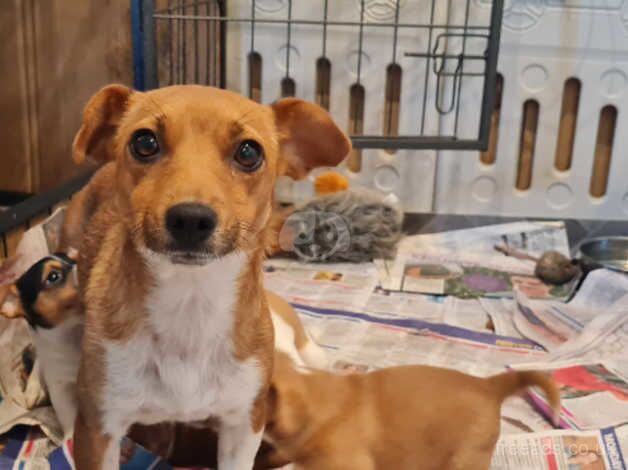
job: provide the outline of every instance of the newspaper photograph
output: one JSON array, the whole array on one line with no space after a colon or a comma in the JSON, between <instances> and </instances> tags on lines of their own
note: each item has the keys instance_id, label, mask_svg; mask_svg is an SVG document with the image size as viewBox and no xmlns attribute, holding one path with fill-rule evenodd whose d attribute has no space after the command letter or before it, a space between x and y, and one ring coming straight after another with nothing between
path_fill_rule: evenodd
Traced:
<instances>
[{"instance_id":1,"label":"newspaper photograph","mask_svg":"<svg viewBox=\"0 0 628 470\"><path fill-rule=\"evenodd\" d=\"M537 366L529 364L516 366L515 369L523 368L541 370L549 373L559 388L561 399L561 410L560 425L564 428L583 430L598 429L611 426L623 425L628 423L628 380L610 366L602 363L590 363L586 364L555 364L551 367L544 365ZM552 414L544 396L536 390L531 390L527 393L536 407L547 416Z\"/></svg>"}]
</instances>

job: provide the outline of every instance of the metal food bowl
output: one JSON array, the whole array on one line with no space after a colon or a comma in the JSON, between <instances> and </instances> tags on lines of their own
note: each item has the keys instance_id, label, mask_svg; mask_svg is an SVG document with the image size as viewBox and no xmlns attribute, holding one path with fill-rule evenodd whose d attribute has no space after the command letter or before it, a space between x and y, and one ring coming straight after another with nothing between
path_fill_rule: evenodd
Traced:
<instances>
[{"instance_id":1,"label":"metal food bowl","mask_svg":"<svg viewBox=\"0 0 628 470\"><path fill-rule=\"evenodd\" d=\"M590 261L596 262L607 268L624 272L628 272L628 237L603 237L590 239L585 241L580 245L579 250L582 257Z\"/></svg>"}]
</instances>

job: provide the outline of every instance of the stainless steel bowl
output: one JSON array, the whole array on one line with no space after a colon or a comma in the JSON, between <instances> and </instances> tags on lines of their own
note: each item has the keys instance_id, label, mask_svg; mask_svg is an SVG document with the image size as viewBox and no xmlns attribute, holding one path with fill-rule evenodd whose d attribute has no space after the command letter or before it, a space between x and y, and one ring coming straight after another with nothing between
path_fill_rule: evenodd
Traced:
<instances>
[{"instance_id":1,"label":"stainless steel bowl","mask_svg":"<svg viewBox=\"0 0 628 470\"><path fill-rule=\"evenodd\" d=\"M580 245L579 250L582 257L588 260L596 262L610 269L626 272L628 272L628 237L621 237L603 237L586 240Z\"/></svg>"}]
</instances>

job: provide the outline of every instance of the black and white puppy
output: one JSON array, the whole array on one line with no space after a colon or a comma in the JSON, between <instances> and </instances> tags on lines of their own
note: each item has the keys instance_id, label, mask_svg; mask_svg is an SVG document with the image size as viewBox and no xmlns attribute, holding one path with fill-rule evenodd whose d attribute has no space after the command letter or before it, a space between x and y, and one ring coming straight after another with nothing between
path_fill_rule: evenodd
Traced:
<instances>
[{"instance_id":1,"label":"black and white puppy","mask_svg":"<svg viewBox=\"0 0 628 470\"><path fill-rule=\"evenodd\" d=\"M38 359L39 357L42 380L46 385L51 402L64 432L64 438L72 436L77 407L75 386L78 370L83 329L83 316L76 278L76 251L67 254L57 253L46 256L33 265L10 286L4 299L0 299L0 315L9 318L24 318L28 323Z\"/></svg>"}]
</instances>

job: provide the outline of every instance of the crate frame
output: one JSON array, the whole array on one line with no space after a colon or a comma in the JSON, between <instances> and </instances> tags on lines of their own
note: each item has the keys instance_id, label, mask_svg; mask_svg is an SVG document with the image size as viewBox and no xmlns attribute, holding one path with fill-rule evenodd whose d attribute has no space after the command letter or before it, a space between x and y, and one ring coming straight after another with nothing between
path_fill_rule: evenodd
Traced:
<instances>
[{"instance_id":1,"label":"crate frame","mask_svg":"<svg viewBox=\"0 0 628 470\"><path fill-rule=\"evenodd\" d=\"M395 1L395 20L391 22L369 22L364 19L365 0L361 0L360 21L331 21L325 15L323 20L296 19L291 17L293 0L288 0L288 19L255 18L256 0L251 0L251 14L248 18L227 16L226 0L216 0L220 10L220 16L202 15L198 7L208 4L211 0L168 0L166 9L156 9L155 0L132 0L132 14L135 87L141 90L153 89L161 86L158 67L157 22L163 21L188 23L203 22L219 24L221 32L221 78L219 86L224 87L226 63L225 44L227 23L250 23L253 38L256 25L269 23L286 27L287 52L290 50L291 32L293 25L310 25L322 27L323 50L325 50L327 29L339 26L349 26L359 29L358 57L361 57L364 28L391 28L393 35L393 50L395 52L399 28L413 28L429 30L429 40L426 50L419 52L406 52L403 56L425 58L425 64L420 132L414 135L387 136L379 135L350 135L355 149L365 149L486 150L489 144L490 123L496 92L497 68L503 11L503 0L493 0L489 24L481 26L468 25L470 0L465 0L466 7L464 24L405 23L399 22L399 1ZM436 112L441 116L455 111L455 126L454 135L430 135L424 133L428 84L431 74L436 75L437 82L445 77L452 77L454 81L454 92L451 109L446 110L436 109L429 112ZM483 76L481 107L477 138L457 138L462 83L465 77ZM462 52L456 55L447 55L445 50L438 52L440 39L445 36L462 38ZM483 55L465 54L466 40L472 37L486 39L486 48ZM480 61L484 63L483 73L465 72L465 62ZM447 71L444 65L447 60L455 60L457 64L453 73ZM436 0L430 0L431 18L433 22ZM286 56L286 77L289 76L289 52ZM170 74L167 85L178 83ZM326 14L329 0L324 0L324 9ZM254 39L251 40L251 52L255 52ZM436 28L447 32L434 35ZM358 59L358 83L360 79L360 63ZM191 8L195 10L191 14L187 11ZM183 42L187 35L184 31ZM192 47L198 47L197 41Z\"/></svg>"}]
</instances>

